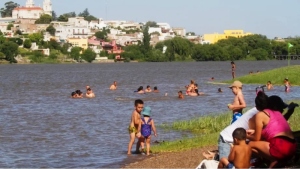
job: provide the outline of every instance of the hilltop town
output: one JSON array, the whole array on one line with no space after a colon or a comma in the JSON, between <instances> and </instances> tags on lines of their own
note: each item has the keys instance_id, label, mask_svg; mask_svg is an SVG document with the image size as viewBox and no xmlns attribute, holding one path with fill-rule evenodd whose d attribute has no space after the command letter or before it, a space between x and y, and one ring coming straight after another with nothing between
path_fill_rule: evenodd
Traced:
<instances>
[{"instance_id":1,"label":"hilltop town","mask_svg":"<svg viewBox=\"0 0 300 169\"><path fill-rule=\"evenodd\" d=\"M206 44L215 44L223 40L234 38L240 38L246 41L248 36L256 36L250 33L240 30L225 30L223 34L214 33L210 34L197 35L193 32L187 32L185 28L181 27L173 27L168 23L158 23L154 21L140 22L117 20L105 20L101 18L97 18L90 14L87 8L77 15L73 12L66 13L57 17L53 9L51 0L44 0L42 7L36 6L33 0L27 0L25 5L20 5L11 1L4 4L6 7L1 9L0 27L0 44L8 41L12 43L1 46L7 46L1 48L0 58L8 60L10 62L42 62L46 60L77 62L106 62L140 60L145 61L164 61L187 60L237 60L247 56L256 48L251 46L246 49L237 49L235 54L230 53L233 49L225 49L225 55L222 51L211 58L207 58L208 56L199 56L203 50L202 46ZM257 36L255 37L264 41L268 39L263 36ZM250 57L257 58L254 55Z\"/></svg>"}]
</instances>

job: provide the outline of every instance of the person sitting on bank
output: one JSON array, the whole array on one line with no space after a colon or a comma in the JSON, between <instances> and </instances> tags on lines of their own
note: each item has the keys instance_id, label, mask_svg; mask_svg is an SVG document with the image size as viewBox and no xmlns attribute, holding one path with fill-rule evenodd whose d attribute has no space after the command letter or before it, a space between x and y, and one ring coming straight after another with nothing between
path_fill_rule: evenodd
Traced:
<instances>
[{"instance_id":1,"label":"person sitting on bank","mask_svg":"<svg viewBox=\"0 0 300 169\"><path fill-rule=\"evenodd\" d=\"M110 85L110 90L116 90L117 88L117 82L115 80L111 86Z\"/></svg>"},{"instance_id":2,"label":"person sitting on bank","mask_svg":"<svg viewBox=\"0 0 300 169\"><path fill-rule=\"evenodd\" d=\"M152 90L149 85L148 85L146 89L145 90L146 93L148 93L152 92Z\"/></svg>"}]
</instances>

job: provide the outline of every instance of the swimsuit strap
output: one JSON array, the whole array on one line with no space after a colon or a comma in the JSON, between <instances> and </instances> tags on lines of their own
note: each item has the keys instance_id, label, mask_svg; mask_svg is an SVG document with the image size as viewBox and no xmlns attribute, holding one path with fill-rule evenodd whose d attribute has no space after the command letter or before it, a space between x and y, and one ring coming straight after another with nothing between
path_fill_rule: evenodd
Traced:
<instances>
[{"instance_id":1,"label":"swimsuit strap","mask_svg":"<svg viewBox=\"0 0 300 169\"><path fill-rule=\"evenodd\" d=\"M153 119L149 118L147 124L150 122L151 122L151 120Z\"/></svg>"},{"instance_id":2,"label":"swimsuit strap","mask_svg":"<svg viewBox=\"0 0 300 169\"><path fill-rule=\"evenodd\" d=\"M268 116L270 119L270 115L264 111L261 111Z\"/></svg>"},{"instance_id":3,"label":"swimsuit strap","mask_svg":"<svg viewBox=\"0 0 300 169\"><path fill-rule=\"evenodd\" d=\"M141 118L145 125L146 123L144 117Z\"/></svg>"}]
</instances>

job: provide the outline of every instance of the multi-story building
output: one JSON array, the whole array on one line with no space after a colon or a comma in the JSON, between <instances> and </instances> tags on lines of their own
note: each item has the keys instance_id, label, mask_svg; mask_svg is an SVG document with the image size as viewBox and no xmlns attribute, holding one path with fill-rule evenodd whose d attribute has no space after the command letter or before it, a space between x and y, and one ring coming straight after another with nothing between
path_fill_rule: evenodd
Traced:
<instances>
[{"instance_id":1,"label":"multi-story building","mask_svg":"<svg viewBox=\"0 0 300 169\"><path fill-rule=\"evenodd\" d=\"M183 28L172 28L172 31L178 36L185 37L186 35L186 30Z\"/></svg>"},{"instance_id":2,"label":"multi-story building","mask_svg":"<svg viewBox=\"0 0 300 169\"><path fill-rule=\"evenodd\" d=\"M12 18L16 19L20 18L33 19L39 19L41 15L46 14L52 16L52 5L51 0L44 0L43 4L43 8L39 7L40 6L35 6L34 1L32 0L27 0L26 5L27 6L16 7L18 8L13 9L12 14Z\"/></svg>"},{"instance_id":3,"label":"multi-story building","mask_svg":"<svg viewBox=\"0 0 300 169\"><path fill-rule=\"evenodd\" d=\"M233 37L240 38L245 36L252 35L252 33L246 32L245 32L242 30L224 30L224 34L220 34L216 33L212 34L204 34L203 37L204 41L206 41L210 43L211 44L213 44L219 41L220 40L224 39L228 39L229 37Z\"/></svg>"},{"instance_id":4,"label":"multi-story building","mask_svg":"<svg viewBox=\"0 0 300 169\"><path fill-rule=\"evenodd\" d=\"M86 38L68 38L67 41L68 43L72 44L73 47L80 47L85 50L86 49L88 48L88 39Z\"/></svg>"},{"instance_id":5,"label":"multi-story building","mask_svg":"<svg viewBox=\"0 0 300 169\"><path fill-rule=\"evenodd\" d=\"M77 17L73 18L69 18L68 22L50 22L52 23L56 30L55 34L56 38L60 40L60 41L64 41L68 39L69 38L76 38L87 39L91 34L91 28L90 30L88 21L85 21L83 17Z\"/></svg>"}]
</instances>

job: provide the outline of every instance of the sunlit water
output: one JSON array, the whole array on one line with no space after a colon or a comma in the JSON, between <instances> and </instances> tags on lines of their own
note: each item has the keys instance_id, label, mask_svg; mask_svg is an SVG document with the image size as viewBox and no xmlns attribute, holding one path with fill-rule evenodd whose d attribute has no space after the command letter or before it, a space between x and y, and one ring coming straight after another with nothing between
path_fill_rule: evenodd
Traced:
<instances>
[{"instance_id":1,"label":"sunlit water","mask_svg":"<svg viewBox=\"0 0 300 169\"><path fill-rule=\"evenodd\" d=\"M128 63L94 64L39 65L0 65L0 73L1 83L0 94L1 99L0 104L1 111L0 118L0 168L15 167L30 168L39 167L120 167L123 160L127 159L126 151L129 138L127 128L135 99L141 98L145 101L145 105L152 108L152 116L158 126L163 123L170 123L174 121L190 119L215 112L223 112L227 110L227 104L232 101L233 95L226 85L215 85L207 83L212 76L217 81L231 79L231 66L229 62L196 62L194 63ZM287 65L287 61L265 61L261 62L237 62L237 76L244 75L251 71L262 71ZM183 100L177 100L177 92L183 89L194 78L206 96L194 97L187 97ZM275 89L267 94L277 94L286 100L299 99L300 89L292 86L291 92L287 94L283 92L284 86L275 86ZM69 94L77 89L84 91L86 85L90 85L97 96L93 99L71 99ZM249 107L254 106L255 89L256 85L245 85L243 92ZM163 130L158 127L158 137L153 140L171 140L182 137L182 134ZM140 95L133 92L141 85L145 87L147 85L158 87L161 93L155 93ZM117 81L119 86L117 91L107 90L113 81ZM223 89L224 93L216 93L219 87ZM293 61L292 64L299 64L299 61Z\"/></svg>"}]
</instances>

